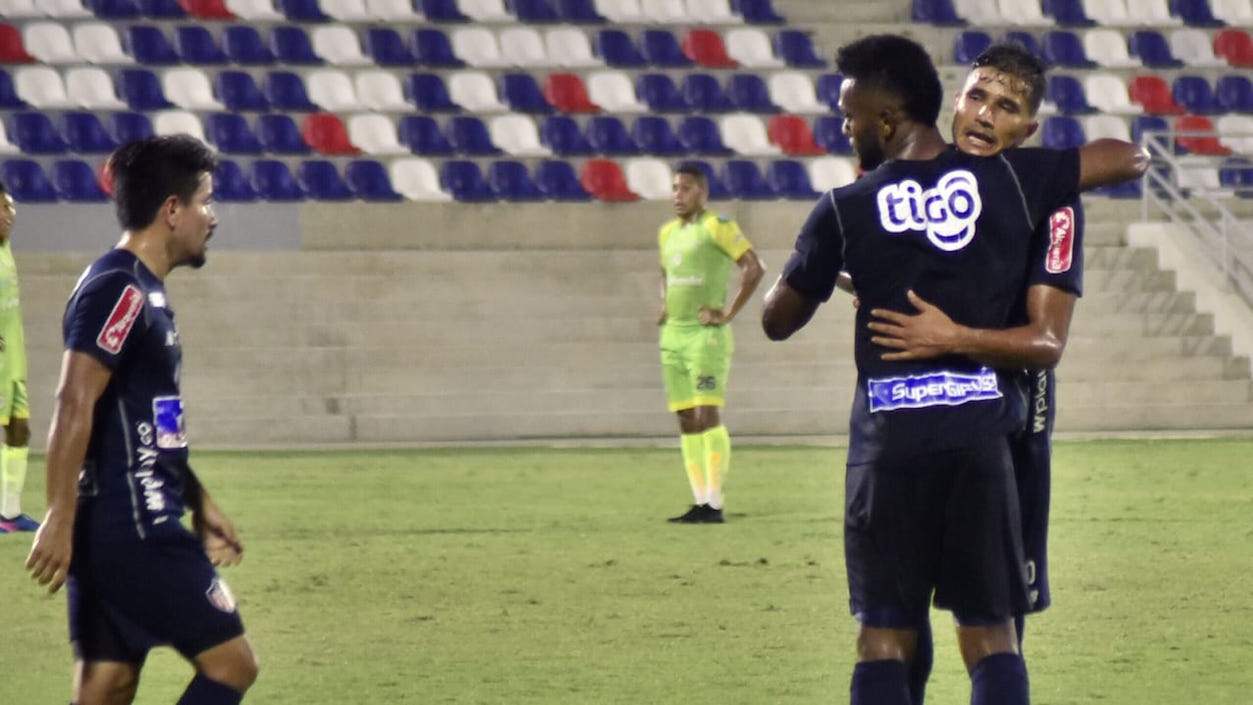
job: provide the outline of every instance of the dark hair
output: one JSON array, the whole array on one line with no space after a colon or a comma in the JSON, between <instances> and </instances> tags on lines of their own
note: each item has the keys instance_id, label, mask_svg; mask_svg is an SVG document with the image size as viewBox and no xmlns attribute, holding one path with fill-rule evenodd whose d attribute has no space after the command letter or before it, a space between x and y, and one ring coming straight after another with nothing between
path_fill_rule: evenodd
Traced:
<instances>
[{"instance_id":1,"label":"dark hair","mask_svg":"<svg viewBox=\"0 0 1253 705\"><path fill-rule=\"evenodd\" d=\"M886 92L900 100L905 113L913 121L927 125L934 125L940 112L943 91L937 71L925 49L914 41L899 35L881 34L866 36L840 48L835 59L839 72L863 85Z\"/></svg>"},{"instance_id":2,"label":"dark hair","mask_svg":"<svg viewBox=\"0 0 1253 705\"><path fill-rule=\"evenodd\" d=\"M690 176L694 178L702 188L708 188L708 180L706 171L698 164L694 162L683 162L675 170L676 175L681 174Z\"/></svg>"},{"instance_id":3,"label":"dark hair","mask_svg":"<svg viewBox=\"0 0 1253 705\"><path fill-rule=\"evenodd\" d=\"M3 180L0 180L0 195L7 194L9 192Z\"/></svg>"},{"instance_id":4,"label":"dark hair","mask_svg":"<svg viewBox=\"0 0 1253 705\"><path fill-rule=\"evenodd\" d=\"M973 63L973 69L988 67L1017 78L1026 83L1029 91L1028 97L1029 105L1032 114L1037 112L1044 97L1046 84L1045 76L1046 64L1020 43L1015 41L1002 41L993 44L977 56Z\"/></svg>"},{"instance_id":5,"label":"dark hair","mask_svg":"<svg viewBox=\"0 0 1253 705\"><path fill-rule=\"evenodd\" d=\"M118 222L124 230L140 230L151 224L156 219L160 206L173 194L183 203L189 202L199 186L201 174L214 171L216 160L212 151L200 140L185 134L145 138L125 144L110 156L107 169L111 174L113 195Z\"/></svg>"}]
</instances>

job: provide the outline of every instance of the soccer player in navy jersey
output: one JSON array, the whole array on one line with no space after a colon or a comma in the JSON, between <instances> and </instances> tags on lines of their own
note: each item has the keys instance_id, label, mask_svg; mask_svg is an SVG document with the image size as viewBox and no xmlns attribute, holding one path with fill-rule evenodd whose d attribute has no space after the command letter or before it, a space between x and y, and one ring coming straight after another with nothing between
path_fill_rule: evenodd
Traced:
<instances>
[{"instance_id":1,"label":"soccer player in navy jersey","mask_svg":"<svg viewBox=\"0 0 1253 705\"><path fill-rule=\"evenodd\" d=\"M1030 607L1018 504L1007 438L1022 423L1011 378L967 356L951 355L922 361L883 359L888 350L872 342L869 310L908 310L911 291L972 327L1008 328L1020 293L1025 289L1032 230L1080 189L1135 177L1148 165L1141 149L1125 142L1101 141L1080 151L1012 150L995 158L971 157L949 147L935 128L942 88L928 55L918 44L898 36L865 37L841 49L836 62L845 78L840 101L850 139L868 173L861 180L823 196L806 222L783 274L767 295L762 325L770 339L783 340L805 325L834 288L841 268L852 274L860 300L854 341L858 380L852 413L846 477L845 548L852 612L861 625L851 691L852 703L909 704L911 696L906 669L931 600L957 617L959 645L972 677L972 703L1028 703L1027 670L1020 654L1012 618Z\"/></svg>"},{"instance_id":2,"label":"soccer player in navy jersey","mask_svg":"<svg viewBox=\"0 0 1253 705\"><path fill-rule=\"evenodd\" d=\"M213 566L236 564L244 551L236 529L197 479L188 462L188 443L179 388L182 349L163 281L175 267L204 265L206 244L217 224L212 205L213 154L202 142L186 135L152 137L124 145L110 157L117 218L124 232L117 246L91 264L80 278L66 306L62 324L66 350L47 444L47 511L26 563L33 578L54 592L67 585L70 635L76 662L72 701L78 705L131 704L146 655L153 646L170 644L194 665L195 674L178 705L237 705L257 675L256 660L231 593ZM188 508L192 513L191 532L179 521Z\"/></svg>"}]
</instances>

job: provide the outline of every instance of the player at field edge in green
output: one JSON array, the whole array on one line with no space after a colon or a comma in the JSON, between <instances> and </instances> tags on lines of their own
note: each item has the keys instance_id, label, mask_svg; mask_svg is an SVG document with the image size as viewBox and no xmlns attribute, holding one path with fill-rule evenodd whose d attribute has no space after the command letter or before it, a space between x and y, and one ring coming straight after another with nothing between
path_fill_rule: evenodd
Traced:
<instances>
[{"instance_id":1,"label":"player at field edge in green","mask_svg":"<svg viewBox=\"0 0 1253 705\"><path fill-rule=\"evenodd\" d=\"M11 248L11 236L16 218L16 205L6 186L0 181L0 423L4 428L4 442L0 452L0 533L37 531L39 523L21 510L21 497L27 471L29 447L29 408L27 392L27 365L17 269Z\"/></svg>"},{"instance_id":2,"label":"player at field edge in green","mask_svg":"<svg viewBox=\"0 0 1253 705\"><path fill-rule=\"evenodd\" d=\"M695 164L683 164L676 170L672 185L674 217L660 228L658 238L661 273L660 288L661 306L658 318L661 363L669 410L675 412L679 421L682 459L693 496L693 504L684 514L668 519L675 523L723 523L723 486L730 463L731 447L729 434L721 419L734 344L730 323L756 290L764 274L764 265L734 220L705 209L709 193L706 172ZM726 303L727 280L733 263L740 269L740 285L729 307Z\"/></svg>"}]
</instances>

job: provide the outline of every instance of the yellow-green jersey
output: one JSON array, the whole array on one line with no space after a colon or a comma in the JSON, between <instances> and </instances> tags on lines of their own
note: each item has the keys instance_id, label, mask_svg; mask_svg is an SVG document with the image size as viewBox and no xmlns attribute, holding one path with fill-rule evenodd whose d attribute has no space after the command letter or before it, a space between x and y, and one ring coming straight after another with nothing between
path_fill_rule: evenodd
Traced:
<instances>
[{"instance_id":1,"label":"yellow-green jersey","mask_svg":"<svg viewBox=\"0 0 1253 705\"><path fill-rule=\"evenodd\" d=\"M699 312L701 308L722 309L725 305L727 281L732 265L752 247L734 220L704 210L686 225L677 218L664 224L659 231L660 263L666 278L666 324L699 325Z\"/></svg>"},{"instance_id":2,"label":"yellow-green jersey","mask_svg":"<svg viewBox=\"0 0 1253 705\"><path fill-rule=\"evenodd\" d=\"M11 249L10 242L7 240L0 245L0 346L0 377L6 380L18 380L25 379L27 375L23 328L19 296L19 285L16 265Z\"/></svg>"}]
</instances>

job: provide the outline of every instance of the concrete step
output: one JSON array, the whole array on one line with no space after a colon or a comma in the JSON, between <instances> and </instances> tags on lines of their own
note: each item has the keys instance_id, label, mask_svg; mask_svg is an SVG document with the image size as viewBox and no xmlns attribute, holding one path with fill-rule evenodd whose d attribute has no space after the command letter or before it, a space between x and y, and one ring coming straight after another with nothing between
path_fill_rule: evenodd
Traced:
<instances>
[{"instance_id":1,"label":"concrete step","mask_svg":"<svg viewBox=\"0 0 1253 705\"><path fill-rule=\"evenodd\" d=\"M1240 380L1192 380L1156 383L1096 380L1084 382L1069 380L1062 373L1058 386L1058 409L1068 409L1073 407L1108 405L1120 406L1137 405L1161 405L1185 403L1189 400L1201 400L1213 404L1248 404L1253 398L1253 383Z\"/></svg>"},{"instance_id":2,"label":"concrete step","mask_svg":"<svg viewBox=\"0 0 1253 705\"><path fill-rule=\"evenodd\" d=\"M1109 405L1059 405L1057 431L1083 431L1087 432L1137 430L1246 430L1253 427L1253 403L1208 403L1179 400L1173 403Z\"/></svg>"},{"instance_id":3,"label":"concrete step","mask_svg":"<svg viewBox=\"0 0 1253 705\"><path fill-rule=\"evenodd\" d=\"M1207 335L1214 333L1214 320L1212 314L1187 312L1178 313L1134 312L1104 315L1098 311L1088 311L1082 299L1076 309L1071 328L1070 336L1089 335L1116 338L1124 336L1193 335Z\"/></svg>"},{"instance_id":4,"label":"concrete step","mask_svg":"<svg viewBox=\"0 0 1253 705\"><path fill-rule=\"evenodd\" d=\"M1063 361L1077 357L1089 364L1096 362L1118 363L1122 362L1139 364L1146 361L1158 360L1179 356L1187 358L1196 357L1230 357L1233 351L1230 337L1209 335L1189 336L1132 337L1111 338L1107 336L1096 336L1078 335L1068 339Z\"/></svg>"}]
</instances>

